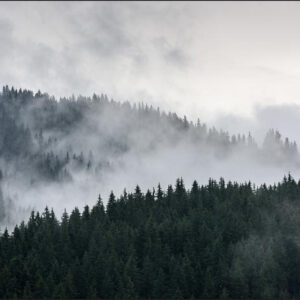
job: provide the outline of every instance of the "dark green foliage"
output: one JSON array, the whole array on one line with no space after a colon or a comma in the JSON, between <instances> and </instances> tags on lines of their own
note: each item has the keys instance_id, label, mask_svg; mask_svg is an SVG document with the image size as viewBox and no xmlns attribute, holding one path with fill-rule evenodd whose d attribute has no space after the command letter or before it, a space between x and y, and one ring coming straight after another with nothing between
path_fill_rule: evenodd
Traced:
<instances>
[{"instance_id":1,"label":"dark green foliage","mask_svg":"<svg viewBox=\"0 0 300 300\"><path fill-rule=\"evenodd\" d=\"M42 214L32 212L29 222L18 225L10 235L5 230L0 238L0 298L174 298L293 298L300 297L300 250L299 246L300 212L299 198L300 186L290 175L276 186L263 186L255 190L251 183L239 184L230 182L209 180L208 186L199 186L195 180L190 191L186 189L182 179L178 179L174 187L170 185L164 192L159 184L157 189L144 194L138 186L133 193L125 192L118 198L111 192L106 209L100 196L95 206L90 209L87 205L81 213L77 207L69 214L65 212L59 222L53 212L47 208ZM236 150L246 150L263 163L299 163L297 145L287 139L283 140L278 132L270 130L260 148L250 134L233 136L200 123L195 124L172 113L166 114L142 104L132 106L127 102L122 104L108 99L106 95L55 100L47 94L16 89L5 86L0 94L0 221L4 220L7 204L4 200L1 187L10 169L23 173L22 179L30 181L32 185L41 180L47 182L72 180L72 172L83 171L93 175L110 168L110 163L117 156L125 153L141 140L141 151L154 149L162 143L171 147L187 141L203 154L210 153L218 158L225 158ZM93 138L103 142L99 148L81 150L71 143L75 138L94 133Z\"/></svg>"},{"instance_id":2,"label":"dark green foliage","mask_svg":"<svg viewBox=\"0 0 300 300\"><path fill-rule=\"evenodd\" d=\"M5 209L3 195L1 187L1 185L0 186L0 222L4 219L5 215ZM1 179L0 178L0 182L1 184Z\"/></svg>"},{"instance_id":3,"label":"dark green foliage","mask_svg":"<svg viewBox=\"0 0 300 300\"><path fill-rule=\"evenodd\" d=\"M158 184L157 191L142 193L138 185L133 193L124 192L118 199L112 192L109 198L106 211L100 196L95 206L90 208L86 205L81 213L77 207L69 215L65 212L59 222L56 218L53 211L46 208L42 214L33 212L28 222L16 227L10 235L6 230L0 237L0 298L120 298L124 299L153 298L179 299L186 298L300 298L300 217L300 185L290 175L276 186L264 186L254 189L250 183L240 184L229 182L209 180L208 186L199 186L195 180L190 191L186 189L182 179L177 180L175 187L169 186L165 193Z\"/></svg>"}]
</instances>

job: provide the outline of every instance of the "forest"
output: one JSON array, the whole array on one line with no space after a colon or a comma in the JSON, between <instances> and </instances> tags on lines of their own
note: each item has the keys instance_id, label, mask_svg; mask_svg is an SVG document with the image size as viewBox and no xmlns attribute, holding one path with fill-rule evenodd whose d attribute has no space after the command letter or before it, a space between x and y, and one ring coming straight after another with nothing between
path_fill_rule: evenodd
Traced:
<instances>
[{"instance_id":1,"label":"forest","mask_svg":"<svg viewBox=\"0 0 300 300\"><path fill-rule=\"evenodd\" d=\"M137 183L145 189L153 187L159 182L165 186L183 176L190 185L195 178L204 182L210 177L217 178L223 175L241 180L251 179L256 183L266 182L267 178L277 180L289 172L296 174L300 171L300 160L296 142L284 137L275 129L269 129L262 143L257 143L251 133L231 135L226 131L208 126L200 120L193 122L172 112L165 112L143 103L133 104L128 101L116 102L105 94L88 97L82 96L57 99L45 93L3 86L0 96L0 229L8 226L11 230L14 225L28 218L33 209L43 210L46 205L53 207L60 214L65 209L72 210L75 205L91 204L99 192L107 198L111 190L121 193L124 188L133 189ZM89 203L83 203L83 199L88 199Z\"/></svg>"},{"instance_id":2,"label":"forest","mask_svg":"<svg viewBox=\"0 0 300 300\"><path fill-rule=\"evenodd\" d=\"M85 298L120 299L241 298L300 298L300 206L299 202L300 184L288 173L279 184L259 184L253 181L215 180L210 176L209 169L228 174L235 167L239 174L259 173L265 170L282 170L286 168L300 168L299 154L296 142L284 137L275 129L270 129L261 144L257 143L250 133L233 135L221 129L211 128L201 121L193 122L172 112L167 113L142 103L117 102L104 95L82 96L56 99L44 93L4 86L0 95L0 298ZM209 181L194 181L189 190L183 180L196 179L201 172ZM177 177L176 183L163 189L161 183L172 179L171 175ZM101 200L105 186L113 191ZM157 187L152 189L154 179ZM130 186L134 182L135 189Z\"/></svg>"},{"instance_id":3,"label":"forest","mask_svg":"<svg viewBox=\"0 0 300 300\"><path fill-rule=\"evenodd\" d=\"M182 118L175 113L166 113L142 103L132 105L128 101L120 103L108 99L107 95L87 97L83 96L57 99L39 91L35 94L29 90L18 90L13 87L4 86L0 95L0 168L2 167L0 179L10 175L12 166L19 171L24 168L28 173L31 184L41 179L56 181L70 180L74 172L84 169L98 173L102 170L108 171L116 158L132 150L142 152L153 151L163 147L175 147L181 143L193 146L200 154L208 156L210 152L216 159L225 159L235 154L235 151L244 152L260 163L269 164L287 164L300 166L299 155L296 142L282 137L278 130L270 129L266 134L263 143L260 147L250 133L245 134L231 135L222 129L218 130L214 127L210 128L198 119L196 123L187 120L186 115Z\"/></svg>"},{"instance_id":4,"label":"forest","mask_svg":"<svg viewBox=\"0 0 300 300\"><path fill-rule=\"evenodd\" d=\"M33 211L28 221L20 223L10 234L6 229L0 237L0 298L87 298L120 299L243 298L259 299L277 298L300 298L300 260L299 237L300 227L299 210L300 181L296 182L290 174L276 185L255 187L250 181L240 184L231 181L225 182L222 177L218 182L212 179L205 185L199 185L195 180L190 190L186 188L182 178L178 179L174 186L170 185L164 192L159 185L156 189L142 192L138 185L132 193L125 191L118 198L111 192L106 207L100 196L93 207L85 206L81 212L76 206L71 213L64 212L61 218L57 218L53 210L46 207L42 213Z\"/></svg>"}]
</instances>

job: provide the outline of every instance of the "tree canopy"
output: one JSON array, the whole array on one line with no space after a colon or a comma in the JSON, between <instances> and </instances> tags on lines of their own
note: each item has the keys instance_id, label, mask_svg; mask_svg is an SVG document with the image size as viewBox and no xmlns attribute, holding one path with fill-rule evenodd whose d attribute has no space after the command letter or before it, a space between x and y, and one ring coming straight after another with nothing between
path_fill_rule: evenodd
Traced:
<instances>
[{"instance_id":1,"label":"tree canopy","mask_svg":"<svg viewBox=\"0 0 300 300\"><path fill-rule=\"evenodd\" d=\"M300 298L300 250L299 246L300 218L300 181L296 182L290 174L278 185L254 187L251 182L240 184L230 181L226 183L222 177L218 182L210 178L208 185L200 185L195 181L190 190L186 189L183 180L179 179L164 192L159 185L157 190L142 192L138 185L133 193L125 192L117 198L112 191L106 208L100 196L93 208L85 206L81 212L77 207L69 214L65 212L59 220L50 208L46 207L45 212L32 212L29 220L20 224L10 233L4 231L0 238L0 298L104 298L109 299L160 298L164 299L197 298Z\"/></svg>"}]
</instances>

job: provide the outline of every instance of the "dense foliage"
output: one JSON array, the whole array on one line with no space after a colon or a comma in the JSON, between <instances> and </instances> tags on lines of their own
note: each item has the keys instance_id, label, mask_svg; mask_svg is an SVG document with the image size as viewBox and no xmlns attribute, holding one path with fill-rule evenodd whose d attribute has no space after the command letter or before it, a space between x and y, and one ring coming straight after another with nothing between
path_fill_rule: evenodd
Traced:
<instances>
[{"instance_id":1,"label":"dense foliage","mask_svg":"<svg viewBox=\"0 0 300 300\"><path fill-rule=\"evenodd\" d=\"M186 190L181 179L164 192L160 189L143 194L138 186L133 194L124 192L118 199L111 193L106 209L100 199L92 209L86 206L82 213L76 208L69 215L65 213L59 221L53 211L46 208L43 213L33 212L28 222L20 224L10 233L3 231L0 238L0 298L166 298L251 298L300 297L299 199L300 185L289 176L276 186L255 188L251 183L243 184L210 180L207 186L200 186L195 182L190 190ZM109 100L106 95L87 97L75 97L56 99L40 92L16 89L5 86L0 94L0 221L3 226L16 213L12 201L22 203L22 193L16 194L22 183L21 192L54 183L62 185L72 182L77 174L100 181L111 172L117 173L123 170L124 162L135 163L138 157L155 157L178 148L173 154L219 161L235 156L242 157L249 163L300 166L299 154L296 143L282 138L278 131L270 130L259 147L251 135L230 135L226 131L209 128L199 120L195 123L189 122L186 117L180 118L174 113L166 113L143 104L134 105ZM8 187L18 196L14 200Z\"/></svg>"},{"instance_id":2,"label":"dense foliage","mask_svg":"<svg viewBox=\"0 0 300 300\"><path fill-rule=\"evenodd\" d=\"M77 207L69 215L66 211L59 221L53 211L46 208L43 213L33 212L28 222L15 227L13 233L3 232L0 241L0 298L51 298L228 298L300 298L300 217L300 185L290 175L277 185L256 187L249 183L240 184L229 182L209 180L208 185L200 186L195 181L189 191L180 178L173 187L169 186L165 193L161 188L143 193L137 185L134 193L124 192L118 199L111 193L106 209L100 197L95 206L90 209L87 205L81 213Z\"/></svg>"}]
</instances>

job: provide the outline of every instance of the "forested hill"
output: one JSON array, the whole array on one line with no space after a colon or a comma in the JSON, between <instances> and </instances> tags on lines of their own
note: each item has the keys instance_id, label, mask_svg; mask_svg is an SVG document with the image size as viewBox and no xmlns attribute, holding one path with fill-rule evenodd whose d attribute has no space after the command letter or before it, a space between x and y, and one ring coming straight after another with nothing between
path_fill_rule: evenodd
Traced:
<instances>
[{"instance_id":1,"label":"forested hill","mask_svg":"<svg viewBox=\"0 0 300 300\"><path fill-rule=\"evenodd\" d=\"M62 218L57 219L53 211L46 208L43 213L33 212L29 220L16 227L10 235L6 230L0 238L0 298L82 298L125 299L138 298L142 299L219 298L244 298L275 299L300 298L300 250L299 246L300 230L300 185L290 175L277 185L254 188L250 182L242 184L231 182L209 180L208 185L200 186L195 181L190 190L186 189L182 179L178 179L175 186L169 186L165 192L159 187L155 190L143 193L138 185L133 193L124 192L118 199L111 193L106 209L100 197L96 205L90 208L86 206L81 213L77 207L70 214L64 213Z\"/></svg>"},{"instance_id":2,"label":"forested hill","mask_svg":"<svg viewBox=\"0 0 300 300\"><path fill-rule=\"evenodd\" d=\"M223 158L229 156L234 149L245 148L256 155L258 159L275 163L290 162L294 163L298 155L296 142L290 142L288 138L282 139L280 133L271 129L266 135L263 145L259 147L250 133L230 136L228 132L208 127L199 120L195 125L185 118L178 117L175 113L162 113L158 110L143 104L131 106L129 102L119 103L108 99L106 95L87 97L80 97L63 98L58 101L47 94L36 93L26 90L19 90L5 86L0 96L0 157L6 160L15 161L29 161L36 174L32 174L34 179L42 177L52 180L58 180L71 177L71 170L75 166L99 171L102 167L110 165L112 155L119 155L132 149L150 151L164 144L175 145L183 141L191 143L201 151L201 147L205 152L208 146L217 158ZM74 134L79 136L74 140Z\"/></svg>"},{"instance_id":3,"label":"forested hill","mask_svg":"<svg viewBox=\"0 0 300 300\"><path fill-rule=\"evenodd\" d=\"M272 129L268 132L262 145L258 145L250 133L231 136L228 132L207 127L205 123L199 121L195 124L188 121L186 117L180 118L174 113L166 113L143 104L132 105L128 102L121 103L110 100L106 95L87 97L75 97L56 99L44 93L17 89L4 86L0 95L0 225L14 223L30 213L30 206L42 208L46 205L56 208L64 203L64 198L74 198L74 205L87 198L87 192L93 200L99 185L115 190L133 186L140 181L144 186L155 185L157 181L170 182L181 176L187 177L187 170L190 177L197 178L199 174L205 177L208 170L218 170L217 176L227 175L238 165L237 174L247 169L247 174L263 174L257 169L262 167L267 170L266 166L293 168L299 168L299 155L296 143L281 137L280 133ZM286 172L280 168L280 176Z\"/></svg>"}]
</instances>

